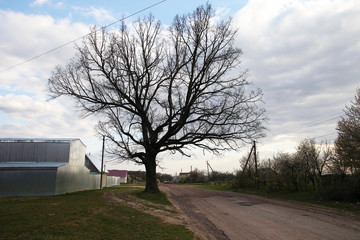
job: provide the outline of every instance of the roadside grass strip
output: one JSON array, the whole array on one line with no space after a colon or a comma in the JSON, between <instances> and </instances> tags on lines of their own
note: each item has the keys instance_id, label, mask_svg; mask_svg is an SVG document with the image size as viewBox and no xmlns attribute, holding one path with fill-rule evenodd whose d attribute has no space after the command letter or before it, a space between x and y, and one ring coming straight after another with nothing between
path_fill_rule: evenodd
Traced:
<instances>
[{"instance_id":1,"label":"roadside grass strip","mask_svg":"<svg viewBox=\"0 0 360 240\"><path fill-rule=\"evenodd\" d=\"M121 204L121 201L126 202L126 197L123 201L121 196L143 196L142 201L146 201L149 208L155 203L158 209L165 203L164 207L170 206L164 194L148 197L140 193L142 189L136 188L130 187L119 187L107 188L103 190L95 190L78 192L64 195L40 197L14 197L0 198L0 240L23 239L38 240L101 239L107 240L116 239L194 239L194 234L183 226L178 224L169 224L159 217L147 214L140 210L125 204ZM115 201L111 196L115 196L120 201Z\"/></svg>"}]
</instances>

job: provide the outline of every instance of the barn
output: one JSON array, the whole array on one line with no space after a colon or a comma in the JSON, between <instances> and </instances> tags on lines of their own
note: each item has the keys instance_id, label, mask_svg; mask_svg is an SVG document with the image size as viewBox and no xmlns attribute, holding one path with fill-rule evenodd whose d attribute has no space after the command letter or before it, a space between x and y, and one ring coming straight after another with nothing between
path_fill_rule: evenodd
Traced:
<instances>
[{"instance_id":1,"label":"barn","mask_svg":"<svg viewBox=\"0 0 360 240\"><path fill-rule=\"evenodd\" d=\"M97 164L92 161L91 157L85 155L86 147L80 139L17 139L7 138L5 139L0 139L0 196L22 196L45 195L54 195L90 189L98 189L100 186L100 176ZM103 186L106 186L106 173L103 177Z\"/></svg>"}]
</instances>

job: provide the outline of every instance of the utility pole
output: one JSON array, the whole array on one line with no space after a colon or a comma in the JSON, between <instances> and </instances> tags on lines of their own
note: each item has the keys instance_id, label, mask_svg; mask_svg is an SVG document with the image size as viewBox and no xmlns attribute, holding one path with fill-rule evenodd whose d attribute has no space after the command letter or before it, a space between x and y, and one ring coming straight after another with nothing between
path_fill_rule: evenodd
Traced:
<instances>
[{"instance_id":1,"label":"utility pole","mask_svg":"<svg viewBox=\"0 0 360 240\"><path fill-rule=\"evenodd\" d=\"M206 164L207 162L207 167L208 179L209 177L209 164L207 160Z\"/></svg>"},{"instance_id":2,"label":"utility pole","mask_svg":"<svg viewBox=\"0 0 360 240\"><path fill-rule=\"evenodd\" d=\"M192 183L192 164L190 167L190 183Z\"/></svg>"},{"instance_id":3,"label":"utility pole","mask_svg":"<svg viewBox=\"0 0 360 240\"><path fill-rule=\"evenodd\" d=\"M258 190L258 178L259 180L258 173L257 163L256 148L256 141L253 141L254 145L253 144L254 152L255 168L255 173L256 187Z\"/></svg>"},{"instance_id":4,"label":"utility pole","mask_svg":"<svg viewBox=\"0 0 360 240\"><path fill-rule=\"evenodd\" d=\"M209 167L211 169L212 173L214 172L212 167L211 166L207 160L207 165L208 177L209 175Z\"/></svg>"},{"instance_id":5,"label":"utility pole","mask_svg":"<svg viewBox=\"0 0 360 240\"><path fill-rule=\"evenodd\" d=\"M214 172L211 166L207 160L207 169L208 175L208 179L210 179L209 168L211 169L213 175L213 171Z\"/></svg>"},{"instance_id":6,"label":"utility pole","mask_svg":"<svg viewBox=\"0 0 360 240\"><path fill-rule=\"evenodd\" d=\"M247 159L244 167L240 177L240 182L244 174L248 163L250 159L252 154L253 154L254 158L255 166L255 180L257 190L258 188L258 177L259 179L258 174L257 162L256 149L256 141L253 141L253 145L250 151L249 155Z\"/></svg>"},{"instance_id":7,"label":"utility pole","mask_svg":"<svg viewBox=\"0 0 360 240\"><path fill-rule=\"evenodd\" d=\"M104 160L104 156L105 140L105 134L103 137L102 153L101 168L101 172L100 185L100 189L102 189L103 172Z\"/></svg>"},{"instance_id":8,"label":"utility pole","mask_svg":"<svg viewBox=\"0 0 360 240\"><path fill-rule=\"evenodd\" d=\"M253 145L250 152L245 164L245 165L243 169L241 174L240 178L241 180L244 174L248 163L251 157L251 155L254 149L254 145Z\"/></svg>"}]
</instances>

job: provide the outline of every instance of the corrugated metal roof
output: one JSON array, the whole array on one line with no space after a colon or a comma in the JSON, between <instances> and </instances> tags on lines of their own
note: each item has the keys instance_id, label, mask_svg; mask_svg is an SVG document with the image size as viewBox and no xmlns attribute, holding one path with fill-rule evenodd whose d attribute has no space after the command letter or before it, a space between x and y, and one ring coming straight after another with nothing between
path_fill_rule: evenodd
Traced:
<instances>
[{"instance_id":1,"label":"corrugated metal roof","mask_svg":"<svg viewBox=\"0 0 360 240\"><path fill-rule=\"evenodd\" d=\"M48 168L54 169L52 168L57 168L66 164L68 163L64 162L0 162L0 168L1 170L10 169L41 169Z\"/></svg>"},{"instance_id":2,"label":"corrugated metal roof","mask_svg":"<svg viewBox=\"0 0 360 240\"><path fill-rule=\"evenodd\" d=\"M71 142L29 142L31 141L23 142L16 142L0 142L0 162L69 162L69 154L70 150Z\"/></svg>"},{"instance_id":3,"label":"corrugated metal roof","mask_svg":"<svg viewBox=\"0 0 360 240\"><path fill-rule=\"evenodd\" d=\"M91 155L87 154L86 155L86 156L91 162L97 170L99 172L101 172L101 160L99 160ZM103 171L104 173L108 173L107 172L105 168L104 166Z\"/></svg>"},{"instance_id":4,"label":"corrugated metal roof","mask_svg":"<svg viewBox=\"0 0 360 240\"><path fill-rule=\"evenodd\" d=\"M79 140L85 147L85 144L80 140L82 139L76 138L0 138L0 142L50 142L61 143L59 142L70 143L68 142Z\"/></svg>"}]
</instances>

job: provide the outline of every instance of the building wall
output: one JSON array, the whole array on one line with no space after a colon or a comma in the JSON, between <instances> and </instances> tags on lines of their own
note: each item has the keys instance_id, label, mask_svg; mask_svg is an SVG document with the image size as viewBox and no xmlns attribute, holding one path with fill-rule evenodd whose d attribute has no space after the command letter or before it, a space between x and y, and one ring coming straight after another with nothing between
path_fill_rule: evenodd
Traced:
<instances>
[{"instance_id":1,"label":"building wall","mask_svg":"<svg viewBox=\"0 0 360 240\"><path fill-rule=\"evenodd\" d=\"M120 183L127 183L127 177L120 177Z\"/></svg>"},{"instance_id":2,"label":"building wall","mask_svg":"<svg viewBox=\"0 0 360 240\"><path fill-rule=\"evenodd\" d=\"M120 177L111 176L107 176L106 179L106 187L108 187L120 185L121 181Z\"/></svg>"},{"instance_id":3,"label":"building wall","mask_svg":"<svg viewBox=\"0 0 360 240\"><path fill-rule=\"evenodd\" d=\"M55 195L56 173L56 169L20 169L16 170L0 170L0 196L23 196L46 195Z\"/></svg>"},{"instance_id":4,"label":"building wall","mask_svg":"<svg viewBox=\"0 0 360 240\"><path fill-rule=\"evenodd\" d=\"M90 170L85 165L85 155L86 147L80 140L76 139L71 140L30 142L32 141L6 142L1 142L0 147L0 196L16 196L39 195L53 195L84 190L96 189L100 189L100 174L90 174ZM40 162L44 162L41 167L36 168L27 166L30 164L37 164ZM103 182L103 186L106 186L106 175L104 175ZM16 163L11 165L17 167L3 167L10 163ZM53 163L63 163L54 165ZM45 166L54 166L52 167L43 167Z\"/></svg>"},{"instance_id":5,"label":"building wall","mask_svg":"<svg viewBox=\"0 0 360 240\"><path fill-rule=\"evenodd\" d=\"M85 156L86 148L80 140L74 140L70 142L69 163L65 165L58 168L56 182L56 194L61 194L69 192L73 192L82 190L99 189L100 185L100 175L96 174L90 174L90 170L85 166Z\"/></svg>"},{"instance_id":6,"label":"building wall","mask_svg":"<svg viewBox=\"0 0 360 240\"><path fill-rule=\"evenodd\" d=\"M57 167L35 167L23 166L29 163L46 163L38 165L54 165L51 163L61 163L65 164L70 160L68 160L70 145L68 141L44 142L18 141L11 142L1 142L0 145L0 196L22 196L45 195L55 195L56 183ZM4 163L6 165L9 163L16 163L11 167L1 167Z\"/></svg>"}]
</instances>

